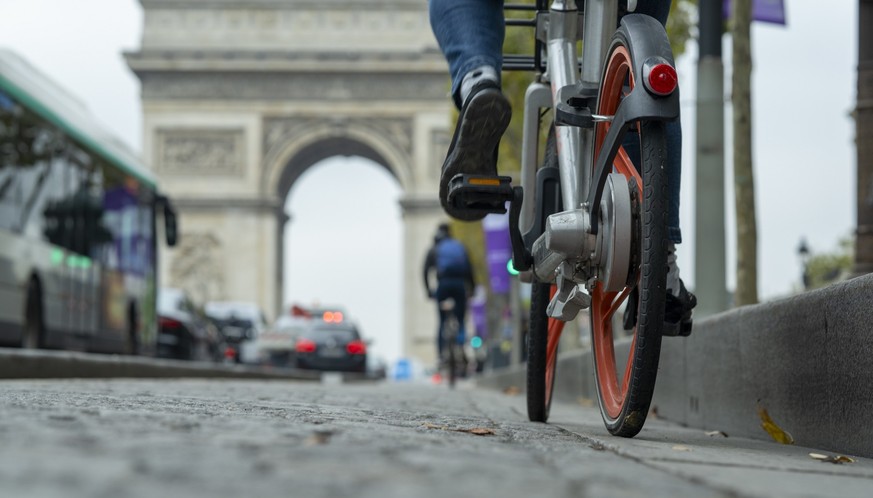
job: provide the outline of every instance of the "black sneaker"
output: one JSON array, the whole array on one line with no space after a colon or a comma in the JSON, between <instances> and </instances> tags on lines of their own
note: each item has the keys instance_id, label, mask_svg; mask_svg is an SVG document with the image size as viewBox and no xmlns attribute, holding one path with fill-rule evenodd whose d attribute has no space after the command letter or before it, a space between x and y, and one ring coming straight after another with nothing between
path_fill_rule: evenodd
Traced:
<instances>
[{"instance_id":1,"label":"black sneaker","mask_svg":"<svg viewBox=\"0 0 873 498\"><path fill-rule=\"evenodd\" d=\"M449 181L458 174L467 174L489 176L497 176L497 149L499 142L511 119L511 109L509 101L502 93L497 83L485 80L474 87L461 109L455 131L441 173L439 195L442 207L449 216L464 221L475 221L483 218L485 214L477 211L472 212L452 206L447 202Z\"/></svg>"},{"instance_id":2,"label":"black sneaker","mask_svg":"<svg viewBox=\"0 0 873 498\"><path fill-rule=\"evenodd\" d=\"M696 296L685 288L684 283L680 280L680 288L679 297L675 296L668 290L665 301L665 308L663 336L690 336L692 328L692 311L697 303ZM623 327L625 331L632 331L636 325L638 300L638 288L634 288L629 295L623 317Z\"/></svg>"},{"instance_id":3,"label":"black sneaker","mask_svg":"<svg viewBox=\"0 0 873 498\"><path fill-rule=\"evenodd\" d=\"M690 336L692 329L692 310L696 306L697 302L696 296L685 288L684 283L680 280L680 286L679 297L675 296L670 292L667 293L665 306L665 319L663 336Z\"/></svg>"}]
</instances>

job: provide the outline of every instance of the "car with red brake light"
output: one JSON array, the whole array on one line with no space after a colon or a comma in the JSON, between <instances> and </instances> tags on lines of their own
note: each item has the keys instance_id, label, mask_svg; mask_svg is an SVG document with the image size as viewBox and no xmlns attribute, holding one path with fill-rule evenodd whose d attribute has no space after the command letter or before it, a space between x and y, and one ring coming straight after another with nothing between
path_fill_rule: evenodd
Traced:
<instances>
[{"instance_id":1,"label":"car with red brake light","mask_svg":"<svg viewBox=\"0 0 873 498\"><path fill-rule=\"evenodd\" d=\"M302 369L365 373L367 364L367 344L361 337L356 327L348 322L313 321L312 325L297 338L295 346L295 366Z\"/></svg>"}]
</instances>

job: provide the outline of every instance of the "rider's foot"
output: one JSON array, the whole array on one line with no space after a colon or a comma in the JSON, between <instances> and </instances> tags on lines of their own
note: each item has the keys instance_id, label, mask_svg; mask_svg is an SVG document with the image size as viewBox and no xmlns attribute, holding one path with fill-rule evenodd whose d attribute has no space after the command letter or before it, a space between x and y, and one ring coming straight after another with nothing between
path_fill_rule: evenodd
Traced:
<instances>
[{"instance_id":1,"label":"rider's foot","mask_svg":"<svg viewBox=\"0 0 873 498\"><path fill-rule=\"evenodd\" d=\"M484 217L484 213L456 207L447 202L449 181L455 176L461 173L488 176L497 176L497 146L511 118L510 103L502 93L497 82L487 79L483 79L470 89L460 112L454 135L442 168L439 196L442 206L446 213L457 219L465 221L474 221Z\"/></svg>"},{"instance_id":2,"label":"rider's foot","mask_svg":"<svg viewBox=\"0 0 873 498\"><path fill-rule=\"evenodd\" d=\"M691 334L693 321L692 318L692 310L696 306L697 302L696 296L685 288L684 283L679 279L679 291L674 293L673 289L669 289L666 298L663 336L687 336Z\"/></svg>"}]
</instances>

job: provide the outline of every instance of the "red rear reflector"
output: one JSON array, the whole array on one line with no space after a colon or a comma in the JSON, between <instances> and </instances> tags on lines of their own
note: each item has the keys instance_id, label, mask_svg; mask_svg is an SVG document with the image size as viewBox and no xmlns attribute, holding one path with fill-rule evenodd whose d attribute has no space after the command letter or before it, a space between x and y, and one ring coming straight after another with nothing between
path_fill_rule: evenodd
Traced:
<instances>
[{"instance_id":1,"label":"red rear reflector","mask_svg":"<svg viewBox=\"0 0 873 498\"><path fill-rule=\"evenodd\" d=\"M348 343L346 348L348 353L353 355L364 354L366 353L366 346L364 342L360 341L353 341Z\"/></svg>"},{"instance_id":2,"label":"red rear reflector","mask_svg":"<svg viewBox=\"0 0 873 498\"><path fill-rule=\"evenodd\" d=\"M310 353L316 351L316 345L313 341L306 339L298 339L295 347L295 351L299 353Z\"/></svg>"},{"instance_id":3,"label":"red rear reflector","mask_svg":"<svg viewBox=\"0 0 873 498\"><path fill-rule=\"evenodd\" d=\"M646 86L651 92L661 96L669 95L675 91L678 83L678 79L676 71L670 64L660 63L651 67L646 78Z\"/></svg>"}]
</instances>

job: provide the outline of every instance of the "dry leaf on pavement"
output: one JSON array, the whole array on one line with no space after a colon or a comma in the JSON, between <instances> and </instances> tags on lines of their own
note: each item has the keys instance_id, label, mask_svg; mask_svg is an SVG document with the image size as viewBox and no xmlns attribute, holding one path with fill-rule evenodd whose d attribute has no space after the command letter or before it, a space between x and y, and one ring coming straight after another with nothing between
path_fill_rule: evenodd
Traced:
<instances>
[{"instance_id":1,"label":"dry leaf on pavement","mask_svg":"<svg viewBox=\"0 0 873 498\"><path fill-rule=\"evenodd\" d=\"M794 444L794 439L789 433L777 425L769 415L766 409L759 405L758 408L758 414L762 422L761 426L774 440L782 444Z\"/></svg>"},{"instance_id":2,"label":"dry leaf on pavement","mask_svg":"<svg viewBox=\"0 0 873 498\"><path fill-rule=\"evenodd\" d=\"M689 452L693 450L689 447L681 445L676 445L671 448L675 451Z\"/></svg>"},{"instance_id":3,"label":"dry leaf on pavement","mask_svg":"<svg viewBox=\"0 0 873 498\"><path fill-rule=\"evenodd\" d=\"M828 462L836 464L849 463L853 463L856 461L849 457L842 455L828 455L816 453L808 453L811 458L825 462Z\"/></svg>"},{"instance_id":4,"label":"dry leaf on pavement","mask_svg":"<svg viewBox=\"0 0 873 498\"><path fill-rule=\"evenodd\" d=\"M441 425L443 426L430 423L425 423L421 426L427 429L431 429L457 432L468 433L476 435L495 435L496 433L493 429L477 427L478 428L451 428L447 426Z\"/></svg>"},{"instance_id":5,"label":"dry leaf on pavement","mask_svg":"<svg viewBox=\"0 0 873 498\"><path fill-rule=\"evenodd\" d=\"M485 428L474 428L472 429L459 429L460 432L468 432L475 435L494 435L495 431L491 429Z\"/></svg>"},{"instance_id":6,"label":"dry leaf on pavement","mask_svg":"<svg viewBox=\"0 0 873 498\"><path fill-rule=\"evenodd\" d=\"M521 393L521 390L516 386L509 386L503 390L504 394L513 396Z\"/></svg>"},{"instance_id":7,"label":"dry leaf on pavement","mask_svg":"<svg viewBox=\"0 0 873 498\"><path fill-rule=\"evenodd\" d=\"M722 437L727 438L728 436L725 432L717 430L713 430L715 431L709 431L705 432L706 435L710 437Z\"/></svg>"}]
</instances>

